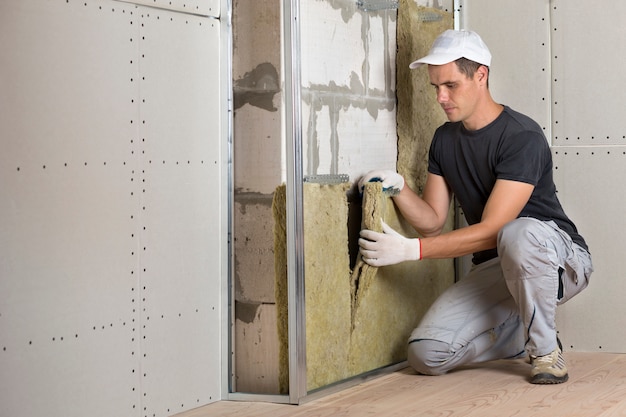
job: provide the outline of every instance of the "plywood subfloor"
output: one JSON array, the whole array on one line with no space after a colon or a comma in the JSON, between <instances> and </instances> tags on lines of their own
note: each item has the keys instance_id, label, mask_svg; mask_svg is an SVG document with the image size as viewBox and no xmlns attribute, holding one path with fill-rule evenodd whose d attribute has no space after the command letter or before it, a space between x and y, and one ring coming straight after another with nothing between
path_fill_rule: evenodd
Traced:
<instances>
[{"instance_id":1,"label":"plywood subfloor","mask_svg":"<svg viewBox=\"0 0 626 417\"><path fill-rule=\"evenodd\" d=\"M626 416L626 354L565 352L565 356L570 370L570 380L564 384L549 386L533 385L527 382L529 365L523 361L496 361L471 368L467 368L439 377L420 376L408 369L388 374L340 392L299 406L279 404L222 401L178 415L177 417L206 417L221 416L274 417L387 416L402 417L407 416L544 417L611 417Z\"/></svg>"}]
</instances>

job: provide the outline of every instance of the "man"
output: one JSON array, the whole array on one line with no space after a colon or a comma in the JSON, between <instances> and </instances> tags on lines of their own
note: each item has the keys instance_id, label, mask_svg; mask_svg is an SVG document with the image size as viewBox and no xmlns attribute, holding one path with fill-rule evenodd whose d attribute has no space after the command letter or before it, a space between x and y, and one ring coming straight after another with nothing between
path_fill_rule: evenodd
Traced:
<instances>
[{"instance_id":1,"label":"man","mask_svg":"<svg viewBox=\"0 0 626 417\"><path fill-rule=\"evenodd\" d=\"M493 101L488 88L491 53L476 32L447 30L437 38L427 56L411 63L412 70L427 64L431 84L449 121L438 128L434 135L429 154L428 175L421 198L404 184L404 179L394 171L372 171L361 179L360 186L369 181L382 181L383 187L400 190L394 200L401 213L422 237L418 239L405 238L383 223L383 234L363 229L359 242L361 255L368 264L379 266L429 258L451 258L473 253L473 265L468 275L446 290L435 302L409 338L408 361L421 374L440 375L459 366L497 359L531 357L530 383L553 384L567 381L568 373L557 338L555 323L556 307L584 289L593 269L587 245L565 213L557 197L553 180L551 152L540 127L529 118ZM453 195L458 199L469 226L441 234Z\"/></svg>"}]
</instances>

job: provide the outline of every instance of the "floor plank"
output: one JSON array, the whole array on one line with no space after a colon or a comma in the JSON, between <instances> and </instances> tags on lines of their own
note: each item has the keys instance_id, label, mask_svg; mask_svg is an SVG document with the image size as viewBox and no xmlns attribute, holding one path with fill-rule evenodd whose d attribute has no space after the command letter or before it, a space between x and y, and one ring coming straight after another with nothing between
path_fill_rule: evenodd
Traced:
<instances>
[{"instance_id":1,"label":"floor plank","mask_svg":"<svg viewBox=\"0 0 626 417\"><path fill-rule=\"evenodd\" d=\"M439 377L416 375L410 368L385 375L348 389L299 406L253 402L221 401L181 414L176 417L224 417L237 416L260 417L354 417L359 416L396 417L416 416L435 417L461 416L466 417L626 417L626 354L565 352L571 379L565 384L541 386L528 383L529 364L522 360L510 361L498 361L461 369Z\"/></svg>"}]
</instances>

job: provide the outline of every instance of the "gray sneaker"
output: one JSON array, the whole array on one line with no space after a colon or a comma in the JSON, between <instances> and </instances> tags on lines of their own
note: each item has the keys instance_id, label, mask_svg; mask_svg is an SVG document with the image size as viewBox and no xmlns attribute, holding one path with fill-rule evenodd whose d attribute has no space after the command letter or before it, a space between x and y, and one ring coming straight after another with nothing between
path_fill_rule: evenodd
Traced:
<instances>
[{"instance_id":1,"label":"gray sneaker","mask_svg":"<svg viewBox=\"0 0 626 417\"><path fill-rule=\"evenodd\" d=\"M542 356L531 356L530 360L532 365L530 382L534 384L557 384L565 382L568 380L568 371L560 347L558 347L549 354Z\"/></svg>"}]
</instances>

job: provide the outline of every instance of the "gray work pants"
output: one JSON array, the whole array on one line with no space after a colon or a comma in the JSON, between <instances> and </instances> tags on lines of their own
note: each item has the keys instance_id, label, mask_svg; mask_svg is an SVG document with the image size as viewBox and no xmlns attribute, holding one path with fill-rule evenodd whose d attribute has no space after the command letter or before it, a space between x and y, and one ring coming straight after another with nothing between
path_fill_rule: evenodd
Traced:
<instances>
[{"instance_id":1,"label":"gray work pants","mask_svg":"<svg viewBox=\"0 0 626 417\"><path fill-rule=\"evenodd\" d=\"M424 374L439 375L459 366L498 359L523 357L526 353L539 356L552 352L556 347L556 335L555 316L557 307L584 289L593 270L591 258L588 252L578 245L552 221L545 222L530 218L519 218L505 225L498 235L498 251L499 257L472 267L468 275L447 289L434 303L409 338L408 353L409 364L417 371Z\"/></svg>"}]
</instances>

